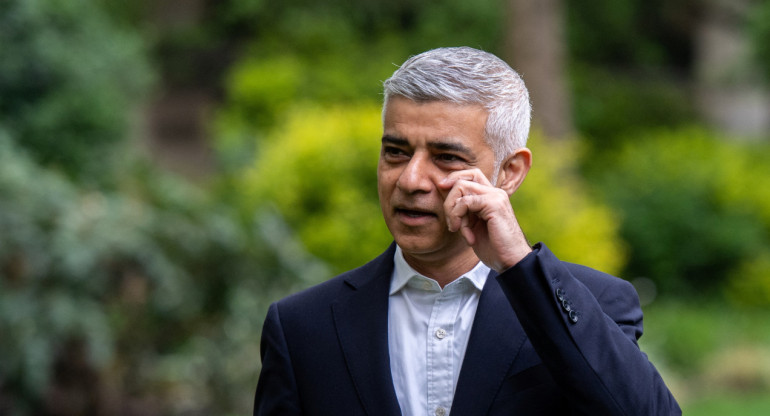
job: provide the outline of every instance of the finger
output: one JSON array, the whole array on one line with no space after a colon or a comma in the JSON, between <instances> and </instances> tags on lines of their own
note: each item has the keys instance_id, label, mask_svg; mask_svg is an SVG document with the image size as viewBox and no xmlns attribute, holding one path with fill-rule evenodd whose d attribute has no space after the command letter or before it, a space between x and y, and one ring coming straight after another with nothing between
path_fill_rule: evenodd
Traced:
<instances>
[{"instance_id":1,"label":"finger","mask_svg":"<svg viewBox=\"0 0 770 416\"><path fill-rule=\"evenodd\" d=\"M455 198L448 198L445 204L445 211L447 223L450 232L455 232L462 228L464 224L464 218L467 212L467 205L461 202L463 197L462 196Z\"/></svg>"},{"instance_id":2,"label":"finger","mask_svg":"<svg viewBox=\"0 0 770 416\"><path fill-rule=\"evenodd\" d=\"M455 182L446 197L453 196L458 197L472 195L483 195L495 192L500 188L495 188L489 185L482 184L464 179L460 179Z\"/></svg>"},{"instance_id":3,"label":"finger","mask_svg":"<svg viewBox=\"0 0 770 416\"><path fill-rule=\"evenodd\" d=\"M470 246L474 245L478 239L476 234L477 230L476 227L480 220L476 215L469 212L468 214L463 217L465 219L465 223L462 229L462 233L465 239Z\"/></svg>"},{"instance_id":4,"label":"finger","mask_svg":"<svg viewBox=\"0 0 770 416\"><path fill-rule=\"evenodd\" d=\"M464 196L463 190L457 187L453 187L446 195L443 203L444 211L447 215L452 211L456 204L458 200Z\"/></svg>"},{"instance_id":5,"label":"finger","mask_svg":"<svg viewBox=\"0 0 770 416\"><path fill-rule=\"evenodd\" d=\"M448 226L451 232L457 231L460 226L459 220L461 216L453 216L452 214L458 201L463 197L470 194L470 190L465 188L462 186L453 186L447 194L444 200L443 206Z\"/></svg>"},{"instance_id":6,"label":"finger","mask_svg":"<svg viewBox=\"0 0 770 416\"><path fill-rule=\"evenodd\" d=\"M457 182L463 180L478 183L483 185L492 186L488 179L477 167L473 169L470 169L452 172L439 183L439 186L445 189L451 188Z\"/></svg>"},{"instance_id":7,"label":"finger","mask_svg":"<svg viewBox=\"0 0 770 416\"><path fill-rule=\"evenodd\" d=\"M456 231L460 224L458 224L456 220L465 214L453 215L457 203L463 198L484 193L489 191L489 188L483 186L476 183L465 180L458 180L450 190L444 200L444 210L447 215L448 224L452 231Z\"/></svg>"},{"instance_id":8,"label":"finger","mask_svg":"<svg viewBox=\"0 0 770 416\"><path fill-rule=\"evenodd\" d=\"M462 197L457 199L452 209L447 214L447 219L450 231L453 232L459 231L469 245L473 245L476 240L473 228L475 226L477 219L469 212L467 203L464 201L465 197Z\"/></svg>"},{"instance_id":9,"label":"finger","mask_svg":"<svg viewBox=\"0 0 770 416\"><path fill-rule=\"evenodd\" d=\"M498 188L496 191L483 194L472 194L466 195L456 198L452 207L446 211L447 217L452 219L453 224L457 225L457 219L461 219L465 217L470 217L484 221L490 220L491 216L500 214L504 217L512 213L509 200L507 198L507 194ZM459 225L465 224L460 221Z\"/></svg>"},{"instance_id":10,"label":"finger","mask_svg":"<svg viewBox=\"0 0 770 416\"><path fill-rule=\"evenodd\" d=\"M455 205L450 213L454 216L465 218L484 209L484 197L480 195L466 195L456 199ZM464 222L463 224L468 224Z\"/></svg>"},{"instance_id":11,"label":"finger","mask_svg":"<svg viewBox=\"0 0 770 416\"><path fill-rule=\"evenodd\" d=\"M448 225L450 231L454 232L459 230L470 229L474 228L479 218L474 211L474 207L479 206L481 200L484 199L476 195L466 195L455 199L451 207L445 211Z\"/></svg>"},{"instance_id":12,"label":"finger","mask_svg":"<svg viewBox=\"0 0 770 416\"><path fill-rule=\"evenodd\" d=\"M498 188L494 188L474 182L463 180L458 180L447 194L444 200L444 209L447 213L451 211L459 198L476 195L480 196L492 194L498 191Z\"/></svg>"}]
</instances>

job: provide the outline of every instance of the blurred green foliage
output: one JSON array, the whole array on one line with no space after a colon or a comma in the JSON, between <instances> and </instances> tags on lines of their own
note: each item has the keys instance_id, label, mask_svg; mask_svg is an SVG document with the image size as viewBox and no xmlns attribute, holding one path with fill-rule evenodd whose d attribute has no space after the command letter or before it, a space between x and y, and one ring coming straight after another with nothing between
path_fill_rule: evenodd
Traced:
<instances>
[{"instance_id":1,"label":"blurred green foliage","mask_svg":"<svg viewBox=\"0 0 770 416\"><path fill-rule=\"evenodd\" d=\"M269 302L287 291L302 287L328 276L325 268L304 255L277 221L265 216L257 226L244 227L232 213L200 190L140 164L123 178L118 190L81 189L61 175L38 166L4 134L0 140L0 331L0 383L4 392L30 399L11 404L15 411L41 412L51 390L61 383L50 368L72 339L81 340L89 352L84 359L97 369L110 368L113 378L101 382L121 384L120 405L127 405L141 397L152 396L171 406L164 411L175 413L212 406L233 411L247 409L258 365L260 321ZM271 235L269 244L264 241L266 233Z\"/></svg>"},{"instance_id":2,"label":"blurred green foliage","mask_svg":"<svg viewBox=\"0 0 770 416\"><path fill-rule=\"evenodd\" d=\"M697 21L697 13L702 9L702 5L690 0L566 0L566 6L568 45L572 59L582 64L589 64L597 68L603 67L626 71L669 68L684 69L691 65L694 47L692 39L694 27Z\"/></svg>"},{"instance_id":3,"label":"blurred green foliage","mask_svg":"<svg viewBox=\"0 0 770 416\"><path fill-rule=\"evenodd\" d=\"M654 357L656 366L669 371L683 379L695 381L700 374L704 379L697 382L721 384L724 391L753 391L770 388L770 357L767 353L770 342L770 334L767 330L767 322L770 314L766 308L727 308L722 300L706 297L695 299L677 299L669 297L645 307L645 334L640 340L642 348ZM736 377L743 377L747 385L741 386ZM704 388L695 384L694 388Z\"/></svg>"},{"instance_id":4,"label":"blurred green foliage","mask_svg":"<svg viewBox=\"0 0 770 416\"><path fill-rule=\"evenodd\" d=\"M272 55L265 52L255 52L233 66L225 81L228 102L218 111L215 123L217 141L216 147L225 170L247 166L251 161L252 153L276 124L282 121L297 102L344 104L351 106L360 101L368 102L376 100L381 91L381 81L388 77L393 68L393 56L375 49L369 50L359 43L343 48L335 42L332 50L316 54L302 54L283 52ZM388 41L382 40L385 50L394 49L385 45Z\"/></svg>"},{"instance_id":5,"label":"blurred green foliage","mask_svg":"<svg viewBox=\"0 0 770 416\"><path fill-rule=\"evenodd\" d=\"M696 30L702 6L692 0L568 0L566 6L569 70L575 126L594 153L612 151L630 135L656 128L689 125L697 121L689 75L693 68Z\"/></svg>"},{"instance_id":6,"label":"blurred green foliage","mask_svg":"<svg viewBox=\"0 0 770 416\"><path fill-rule=\"evenodd\" d=\"M112 165L120 162L120 152L116 152L115 145L124 141L135 110L132 104L145 93L152 80L152 73L145 55L143 39L129 29L118 26L88 0L8 0L0 3L0 125L40 163L60 169L73 177L92 180L99 177Z\"/></svg>"},{"instance_id":7,"label":"blurred green foliage","mask_svg":"<svg viewBox=\"0 0 770 416\"><path fill-rule=\"evenodd\" d=\"M562 260L583 264L618 276L626 262L626 248L618 233L619 227L618 217L608 205L597 196L575 169L584 160L584 152L579 142L561 141L547 141L535 131L528 140L528 146L533 152L533 166L521 187L511 198L516 215L531 243L543 240Z\"/></svg>"},{"instance_id":8,"label":"blurred green foliage","mask_svg":"<svg viewBox=\"0 0 770 416\"><path fill-rule=\"evenodd\" d=\"M724 288L729 275L732 297L736 302L769 305L770 268L766 268L770 236L770 146L766 143L739 142L695 128L655 131L629 137L619 151L610 157L597 159L604 172L596 179L606 198L622 216L621 234L631 250L626 275L647 277L655 281L663 292L698 295Z\"/></svg>"},{"instance_id":9,"label":"blurred green foliage","mask_svg":"<svg viewBox=\"0 0 770 416\"><path fill-rule=\"evenodd\" d=\"M719 394L711 395L704 399L684 407L683 412L688 415L697 416L720 416L728 414L755 415L765 415L770 413L770 399L764 392L759 393L741 394Z\"/></svg>"},{"instance_id":10,"label":"blurred green foliage","mask_svg":"<svg viewBox=\"0 0 770 416\"><path fill-rule=\"evenodd\" d=\"M752 46L753 52L763 76L766 82L770 82L770 43L766 41L770 38L770 1L765 0L761 0L752 3L749 15L750 23L748 29L752 42Z\"/></svg>"},{"instance_id":11,"label":"blurred green foliage","mask_svg":"<svg viewBox=\"0 0 770 416\"><path fill-rule=\"evenodd\" d=\"M648 131L652 128L670 128L691 125L697 120L694 106L688 90L680 87L680 81L660 73L631 73L588 65L575 64L572 69L571 74L575 122L584 139L594 152L612 153L631 135ZM585 169L604 169L599 165L590 165Z\"/></svg>"},{"instance_id":12,"label":"blurred green foliage","mask_svg":"<svg viewBox=\"0 0 770 416\"><path fill-rule=\"evenodd\" d=\"M282 214L311 253L328 262L339 272L362 265L385 249L392 239L383 222L378 202L376 171L380 145L381 127L379 104L360 104L356 106L323 107L319 106L297 106L291 109L284 122L276 127L260 145L260 150L252 168L244 172L239 181L243 209L248 212L272 207Z\"/></svg>"},{"instance_id":13,"label":"blurred green foliage","mask_svg":"<svg viewBox=\"0 0 770 416\"><path fill-rule=\"evenodd\" d=\"M361 101L368 102L376 100L381 91L381 81L387 78L393 69L392 63L397 59L392 51L400 49L386 39L379 41L378 46L370 49L355 40L333 39L333 31L331 26L321 38L328 40L328 45L321 46L313 53L299 53L286 45L280 47L280 52L262 51L262 46L258 47L241 61L235 64L225 79L227 101L218 111L215 122L216 140L216 149L225 171L240 169L249 165L254 153L277 123L283 123L297 103L326 103L352 106Z\"/></svg>"},{"instance_id":14,"label":"blurred green foliage","mask_svg":"<svg viewBox=\"0 0 770 416\"><path fill-rule=\"evenodd\" d=\"M344 0L290 0L278 3L254 2L239 0L230 0L224 8L227 12L230 24L237 22L248 23L254 26L254 38L259 40L261 45L279 50L282 44L303 55L317 55L331 48L344 47L352 42L363 46L384 37L389 37L413 51L420 51L443 44L474 44L490 50L502 42L504 24L501 13L505 6L502 0L479 0L471 3L460 0L397 0L389 1L367 0L355 2ZM333 46L337 38L340 46Z\"/></svg>"},{"instance_id":15,"label":"blurred green foliage","mask_svg":"<svg viewBox=\"0 0 770 416\"><path fill-rule=\"evenodd\" d=\"M726 294L728 298L733 304L747 306L753 306L763 308L767 308L770 303L770 249L766 247L757 250L756 254L742 259L736 268L730 271L728 275L728 284L726 290Z\"/></svg>"},{"instance_id":16,"label":"blurred green foliage","mask_svg":"<svg viewBox=\"0 0 770 416\"><path fill-rule=\"evenodd\" d=\"M259 361L259 335L262 317L270 301L329 276L326 267L306 255L277 216L266 213L261 218L242 218L215 198L216 194L176 178L142 161L131 137L134 120L154 77L143 36L112 19L91 1L13 0L0 3L0 358L0 415L58 414L66 409L74 414L125 414L130 409L141 414L178 414L216 409L215 413L246 413L250 407Z\"/></svg>"}]
</instances>

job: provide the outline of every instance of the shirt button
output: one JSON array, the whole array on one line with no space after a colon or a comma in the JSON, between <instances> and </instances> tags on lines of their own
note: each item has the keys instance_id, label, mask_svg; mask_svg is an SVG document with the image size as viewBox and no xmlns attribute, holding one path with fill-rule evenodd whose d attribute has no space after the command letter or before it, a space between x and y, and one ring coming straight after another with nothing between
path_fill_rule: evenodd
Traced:
<instances>
[{"instance_id":1,"label":"shirt button","mask_svg":"<svg viewBox=\"0 0 770 416\"><path fill-rule=\"evenodd\" d=\"M435 413L436 416L445 416L447 413L446 409L443 407L440 406L436 408Z\"/></svg>"},{"instance_id":2,"label":"shirt button","mask_svg":"<svg viewBox=\"0 0 770 416\"><path fill-rule=\"evenodd\" d=\"M435 334L436 338L440 339L440 340L445 338L447 334L447 331L442 328L440 328L436 330ZM441 409L440 407L439 409Z\"/></svg>"}]
</instances>

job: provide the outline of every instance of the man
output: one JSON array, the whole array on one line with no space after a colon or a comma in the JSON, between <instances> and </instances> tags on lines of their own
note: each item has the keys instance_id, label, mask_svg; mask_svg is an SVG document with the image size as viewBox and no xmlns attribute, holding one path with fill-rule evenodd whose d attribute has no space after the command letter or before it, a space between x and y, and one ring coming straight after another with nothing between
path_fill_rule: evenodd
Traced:
<instances>
[{"instance_id":1,"label":"man","mask_svg":"<svg viewBox=\"0 0 770 416\"><path fill-rule=\"evenodd\" d=\"M264 325L262 343L262 367L255 400L254 415L536 415L559 414L602 415L658 415L681 414L679 407L652 364L636 345L642 331L642 314L635 291L629 283L586 267L561 262L542 243L530 248L508 200L521 184L531 167L532 153L525 147L531 115L528 93L520 77L509 66L491 54L469 48L441 48L410 58L385 82L382 147L378 167L378 191L384 219L396 242L381 255L364 266L271 305Z\"/></svg>"}]
</instances>

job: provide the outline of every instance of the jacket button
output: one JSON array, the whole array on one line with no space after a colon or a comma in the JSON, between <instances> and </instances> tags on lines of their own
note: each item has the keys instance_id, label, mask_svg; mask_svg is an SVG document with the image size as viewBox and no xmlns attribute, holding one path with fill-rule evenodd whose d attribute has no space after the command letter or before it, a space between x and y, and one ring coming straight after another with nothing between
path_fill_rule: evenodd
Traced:
<instances>
[{"instance_id":1,"label":"jacket button","mask_svg":"<svg viewBox=\"0 0 770 416\"><path fill-rule=\"evenodd\" d=\"M559 300L563 302L565 298L565 294L564 292L561 288L557 288L556 291L556 295Z\"/></svg>"},{"instance_id":2,"label":"jacket button","mask_svg":"<svg viewBox=\"0 0 770 416\"><path fill-rule=\"evenodd\" d=\"M573 310L570 310L569 313L569 318L572 323L577 323L579 317L577 311Z\"/></svg>"}]
</instances>

